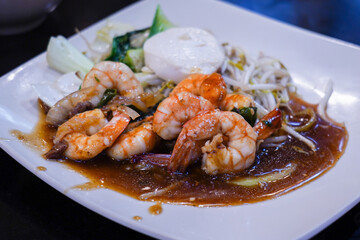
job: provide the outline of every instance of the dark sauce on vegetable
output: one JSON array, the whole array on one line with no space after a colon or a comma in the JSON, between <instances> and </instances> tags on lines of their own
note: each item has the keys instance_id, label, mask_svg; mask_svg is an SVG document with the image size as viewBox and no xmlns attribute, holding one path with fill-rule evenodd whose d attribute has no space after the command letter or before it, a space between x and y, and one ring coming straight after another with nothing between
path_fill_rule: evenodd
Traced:
<instances>
[{"instance_id":1,"label":"dark sauce on vegetable","mask_svg":"<svg viewBox=\"0 0 360 240\"><path fill-rule=\"evenodd\" d=\"M84 161L59 160L64 164L85 176L91 181L84 186L75 186L75 188L87 190L100 187L108 188L141 200L148 200L166 203L175 203L199 206L212 206L235 205L256 202L276 197L304 185L332 168L344 152L348 138L348 134L344 126L323 120L316 114L316 123L310 130L300 133L312 140L316 146L316 151L312 152L307 145L291 136L278 147L260 147L253 165L248 169L236 174L222 174L214 176L208 175L200 168L200 163L190 167L187 172L183 174L179 173L171 174L164 168L141 162L135 163L128 161L114 161L102 154L92 160ZM250 177L259 177L286 169L289 165L295 166L294 171L277 181L268 181L252 186L239 186L229 182L237 178ZM34 134L38 136L48 136L42 139L52 146L49 135L54 136L54 130L46 125L42 116ZM290 104L292 109L299 111L309 107L315 109L315 105L308 104L293 95Z\"/></svg>"}]
</instances>

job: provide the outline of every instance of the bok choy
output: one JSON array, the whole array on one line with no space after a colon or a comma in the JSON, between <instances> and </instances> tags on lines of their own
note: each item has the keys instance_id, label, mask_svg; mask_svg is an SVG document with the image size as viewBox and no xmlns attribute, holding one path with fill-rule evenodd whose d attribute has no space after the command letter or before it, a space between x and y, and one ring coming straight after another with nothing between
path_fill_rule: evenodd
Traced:
<instances>
[{"instance_id":1,"label":"bok choy","mask_svg":"<svg viewBox=\"0 0 360 240\"><path fill-rule=\"evenodd\" d=\"M144 60L142 48L143 44L147 38L150 29L146 28L147 29L138 30L126 33L126 34L116 37L113 40L111 54L105 59L112 61L122 62L126 64L135 72L139 72L144 65Z\"/></svg>"},{"instance_id":2,"label":"bok choy","mask_svg":"<svg viewBox=\"0 0 360 240\"><path fill-rule=\"evenodd\" d=\"M76 72L79 71L85 74L93 67L94 63L77 49L65 38L62 36L55 37L51 37L49 43L47 47L46 56L47 61L50 67L62 73Z\"/></svg>"},{"instance_id":3,"label":"bok choy","mask_svg":"<svg viewBox=\"0 0 360 240\"><path fill-rule=\"evenodd\" d=\"M158 33L166 30L175 26L174 24L170 22L164 14L160 6L161 5L158 5L156 11L150 31L149 38Z\"/></svg>"}]
</instances>

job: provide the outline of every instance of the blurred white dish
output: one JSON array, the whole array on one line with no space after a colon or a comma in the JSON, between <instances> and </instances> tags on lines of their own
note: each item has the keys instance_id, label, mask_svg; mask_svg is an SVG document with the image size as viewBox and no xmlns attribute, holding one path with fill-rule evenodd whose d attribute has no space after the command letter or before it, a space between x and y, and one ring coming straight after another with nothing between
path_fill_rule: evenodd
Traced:
<instances>
[{"instance_id":1,"label":"blurred white dish","mask_svg":"<svg viewBox=\"0 0 360 240\"><path fill-rule=\"evenodd\" d=\"M54 10L61 1L62 0L0 0L0 35L7 35L16 34L28 31L34 28L42 23L45 19L46 15Z\"/></svg>"}]
</instances>

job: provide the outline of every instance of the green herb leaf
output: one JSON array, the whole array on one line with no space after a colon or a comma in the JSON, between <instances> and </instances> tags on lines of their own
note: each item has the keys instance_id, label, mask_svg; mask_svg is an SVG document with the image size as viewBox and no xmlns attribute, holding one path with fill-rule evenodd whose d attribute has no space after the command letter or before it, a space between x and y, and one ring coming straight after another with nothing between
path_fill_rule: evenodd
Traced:
<instances>
[{"instance_id":1,"label":"green herb leaf","mask_svg":"<svg viewBox=\"0 0 360 240\"><path fill-rule=\"evenodd\" d=\"M115 89L106 89L102 98L97 106L97 108L100 108L106 105L112 98L116 96L117 92L117 90Z\"/></svg>"},{"instance_id":2,"label":"green herb leaf","mask_svg":"<svg viewBox=\"0 0 360 240\"><path fill-rule=\"evenodd\" d=\"M136 120L136 121L140 121L144 119L149 116L153 115L156 111L158 106L162 101L162 100L160 101L153 106L148 108L148 111L145 112L140 110L133 105L128 105L128 107L134 110L140 115Z\"/></svg>"},{"instance_id":3,"label":"green herb leaf","mask_svg":"<svg viewBox=\"0 0 360 240\"><path fill-rule=\"evenodd\" d=\"M121 36L116 37L113 39L111 53L105 60L120 62L122 62L126 64L124 60L128 51L128 50L138 48L139 44L142 48L142 44L137 43L137 46L132 46L131 43L132 37L136 35L146 34L149 30L149 28L129 32Z\"/></svg>"},{"instance_id":4,"label":"green herb leaf","mask_svg":"<svg viewBox=\"0 0 360 240\"><path fill-rule=\"evenodd\" d=\"M149 38L158 33L166 30L175 26L174 24L170 22L164 14L160 6L161 5L158 5L156 11L151 28L150 29L150 33Z\"/></svg>"},{"instance_id":5,"label":"green herb leaf","mask_svg":"<svg viewBox=\"0 0 360 240\"><path fill-rule=\"evenodd\" d=\"M253 127L257 119L257 108L255 107L245 107L240 109L236 108L233 109L232 112L235 112L239 114Z\"/></svg>"},{"instance_id":6,"label":"green herb leaf","mask_svg":"<svg viewBox=\"0 0 360 240\"><path fill-rule=\"evenodd\" d=\"M140 72L142 67L145 65L144 62L144 53L142 48L138 48L136 49L130 49L128 50L124 59L124 63L130 67L133 72Z\"/></svg>"}]
</instances>

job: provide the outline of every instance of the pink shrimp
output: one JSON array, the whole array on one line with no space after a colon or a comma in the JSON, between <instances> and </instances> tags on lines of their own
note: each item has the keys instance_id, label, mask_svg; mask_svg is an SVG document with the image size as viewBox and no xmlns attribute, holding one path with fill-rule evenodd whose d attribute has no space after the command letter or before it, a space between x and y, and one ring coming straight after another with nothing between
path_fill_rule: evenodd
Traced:
<instances>
[{"instance_id":1,"label":"pink shrimp","mask_svg":"<svg viewBox=\"0 0 360 240\"><path fill-rule=\"evenodd\" d=\"M168 166L170 171L174 171L178 170L184 171L188 165L192 163L203 154L202 163L202 169L211 174L223 173L240 171L248 167L254 162L256 149L256 141L257 135L251 126L237 113L226 111L213 110L198 115L191 119L184 125L176 143ZM205 142L200 153L198 146Z\"/></svg>"},{"instance_id":2,"label":"pink shrimp","mask_svg":"<svg viewBox=\"0 0 360 240\"><path fill-rule=\"evenodd\" d=\"M173 172L178 170L183 171L191 164L202 156L202 169L209 174L237 172L245 169L253 164L255 157L257 140L265 139L281 127L281 110L275 109L266 115L252 128L250 124L240 115L234 112L226 111L214 110L202 113L189 120L184 126L177 140L172 154L169 160L168 165L169 170Z\"/></svg>"},{"instance_id":3,"label":"pink shrimp","mask_svg":"<svg viewBox=\"0 0 360 240\"><path fill-rule=\"evenodd\" d=\"M162 101L159 105L154 115L153 126L155 131L158 135L164 139L169 140L175 139L181 131L183 124L187 121L196 116L200 112L214 109L214 106L207 100L201 97L188 92L180 92L169 97Z\"/></svg>"},{"instance_id":4,"label":"pink shrimp","mask_svg":"<svg viewBox=\"0 0 360 240\"><path fill-rule=\"evenodd\" d=\"M176 94L180 92L190 92L198 96L201 96L211 102L215 106L213 107L218 107L225 97L227 91L225 82L221 75L217 73L214 73L209 75L201 74L193 74L188 77L180 82L173 90L171 94L172 95Z\"/></svg>"},{"instance_id":5,"label":"pink shrimp","mask_svg":"<svg viewBox=\"0 0 360 240\"><path fill-rule=\"evenodd\" d=\"M107 155L114 159L119 160L127 159L137 154L144 153L152 150L155 146L158 141L159 137L157 135L153 130L152 121L152 117L148 117L143 121L139 123L134 123L137 125L121 135L110 148L106 150Z\"/></svg>"},{"instance_id":6,"label":"pink shrimp","mask_svg":"<svg viewBox=\"0 0 360 240\"><path fill-rule=\"evenodd\" d=\"M130 68L126 65L122 63L118 62L107 61L103 61L96 64L89 72L85 77L83 81L82 87L96 86L100 85L106 89L112 88L116 88L121 95L128 97L134 97L138 96L144 92L140 82L136 78L134 74Z\"/></svg>"},{"instance_id":7,"label":"pink shrimp","mask_svg":"<svg viewBox=\"0 0 360 240\"><path fill-rule=\"evenodd\" d=\"M87 160L95 157L105 149L111 146L122 132L124 131L130 120L128 115L119 111L114 111L112 119L108 122L108 121L100 109L95 109L90 111L84 112L76 115L63 124L59 126L54 142L55 144L66 141L67 145L64 155L69 158L75 160Z\"/></svg>"},{"instance_id":8,"label":"pink shrimp","mask_svg":"<svg viewBox=\"0 0 360 240\"><path fill-rule=\"evenodd\" d=\"M232 111L234 108L239 109L246 107L255 107L255 103L253 99L247 96L239 94L233 94L235 93L226 95L225 99L221 102L220 107L221 110L228 111Z\"/></svg>"}]
</instances>

